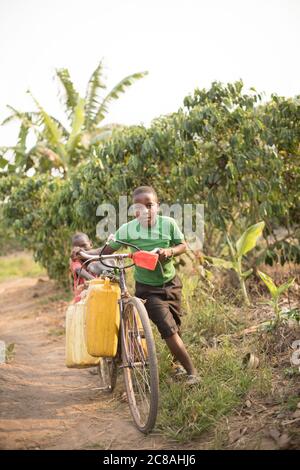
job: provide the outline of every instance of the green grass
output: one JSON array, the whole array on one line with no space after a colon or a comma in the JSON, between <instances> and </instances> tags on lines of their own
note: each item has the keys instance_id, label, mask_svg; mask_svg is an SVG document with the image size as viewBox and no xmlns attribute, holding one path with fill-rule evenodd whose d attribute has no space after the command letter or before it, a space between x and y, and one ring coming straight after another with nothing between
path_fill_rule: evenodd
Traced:
<instances>
[{"instance_id":1,"label":"green grass","mask_svg":"<svg viewBox=\"0 0 300 470\"><path fill-rule=\"evenodd\" d=\"M63 328L53 328L49 330L48 335L51 336L57 337L65 335L65 329Z\"/></svg>"},{"instance_id":2,"label":"green grass","mask_svg":"<svg viewBox=\"0 0 300 470\"><path fill-rule=\"evenodd\" d=\"M237 341L232 334L241 328L241 324L234 316L234 306L227 303L222 299L217 300L202 292L201 288L195 280L181 276L183 283L183 308L186 312L183 322L183 339L201 378L201 384L188 388L183 382L176 382L171 379L171 356L164 342L160 339L159 334L155 333L160 371L160 410L158 420L158 429L166 436L181 442L186 442L198 437L205 431L216 427L224 416L234 412L241 407L248 393L252 391L263 395L269 393L272 375L269 368L262 360L259 368L254 370L248 369L243 365L243 358L249 347L247 343L242 340Z\"/></svg>"},{"instance_id":3,"label":"green grass","mask_svg":"<svg viewBox=\"0 0 300 470\"><path fill-rule=\"evenodd\" d=\"M60 288L62 289L55 294L53 294L42 298L37 302L41 305L48 305L49 303L62 301L67 302L71 301L73 297L73 293L68 289Z\"/></svg>"},{"instance_id":4,"label":"green grass","mask_svg":"<svg viewBox=\"0 0 300 470\"><path fill-rule=\"evenodd\" d=\"M298 408L299 400L299 396L297 395L293 395L288 397L286 403L283 404L283 409L290 411L296 411Z\"/></svg>"},{"instance_id":5,"label":"green grass","mask_svg":"<svg viewBox=\"0 0 300 470\"><path fill-rule=\"evenodd\" d=\"M227 344L216 349L212 348L203 349L194 360L202 380L200 385L188 388L184 382L178 383L170 383L170 379L165 366L160 374L161 394L161 406L158 425L159 429L167 436L182 442L188 441L199 436L211 427L216 425L223 416L233 411L241 405L248 392L256 387L257 381L260 389L264 384L264 389L267 389L266 378L256 371L252 371L243 367L239 349Z\"/></svg>"},{"instance_id":6,"label":"green grass","mask_svg":"<svg viewBox=\"0 0 300 470\"><path fill-rule=\"evenodd\" d=\"M209 338L221 335L228 335L242 328L243 324L240 319L237 319L235 313L235 307L225 298L220 297L216 298L206 293L199 282L198 276L185 276L181 275L183 286L182 296L183 304L182 306L185 313L183 320L183 327L186 332L186 341L192 340L193 344L198 342L202 343Z\"/></svg>"},{"instance_id":7,"label":"green grass","mask_svg":"<svg viewBox=\"0 0 300 470\"><path fill-rule=\"evenodd\" d=\"M4 257L0 257L0 282L10 279L22 277L36 277L46 275L46 271L37 263L33 259L32 255L23 251L22 253L18 253Z\"/></svg>"},{"instance_id":8,"label":"green grass","mask_svg":"<svg viewBox=\"0 0 300 470\"><path fill-rule=\"evenodd\" d=\"M15 355L15 343L11 343L7 345L5 353L5 359L7 363L12 361L14 359Z\"/></svg>"}]
</instances>

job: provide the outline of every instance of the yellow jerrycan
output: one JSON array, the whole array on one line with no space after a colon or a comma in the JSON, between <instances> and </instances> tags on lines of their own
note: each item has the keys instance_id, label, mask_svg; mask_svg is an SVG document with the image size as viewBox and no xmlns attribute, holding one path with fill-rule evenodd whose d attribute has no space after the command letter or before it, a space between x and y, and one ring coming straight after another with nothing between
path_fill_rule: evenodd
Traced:
<instances>
[{"instance_id":1,"label":"yellow jerrycan","mask_svg":"<svg viewBox=\"0 0 300 470\"><path fill-rule=\"evenodd\" d=\"M80 368L96 366L100 361L100 357L96 358L88 354L85 342L85 303L86 302L83 301L76 303L69 306L66 313L66 359L65 357L66 366L70 368Z\"/></svg>"},{"instance_id":2,"label":"yellow jerrycan","mask_svg":"<svg viewBox=\"0 0 300 470\"><path fill-rule=\"evenodd\" d=\"M120 323L120 317L118 300L120 299L121 295L120 287L117 283L111 282L109 278L97 279L90 281L85 305L86 311L86 322L85 327L87 351L92 356L113 357L117 354L118 339L118 335Z\"/></svg>"}]
</instances>

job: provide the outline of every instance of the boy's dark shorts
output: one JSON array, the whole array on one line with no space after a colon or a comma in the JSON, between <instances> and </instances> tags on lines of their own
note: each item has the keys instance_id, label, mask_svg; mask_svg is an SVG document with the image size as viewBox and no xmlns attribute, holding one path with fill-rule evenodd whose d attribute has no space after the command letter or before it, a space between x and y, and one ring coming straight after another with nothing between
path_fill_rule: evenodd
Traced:
<instances>
[{"instance_id":1,"label":"boy's dark shorts","mask_svg":"<svg viewBox=\"0 0 300 470\"><path fill-rule=\"evenodd\" d=\"M136 282L136 286L135 295L142 299L146 299L145 307L151 320L155 323L161 335L162 339L165 339L180 331L181 320L180 317L182 316L181 309L181 298L182 284L180 279L176 274L173 279L162 286L152 286Z\"/></svg>"}]
</instances>

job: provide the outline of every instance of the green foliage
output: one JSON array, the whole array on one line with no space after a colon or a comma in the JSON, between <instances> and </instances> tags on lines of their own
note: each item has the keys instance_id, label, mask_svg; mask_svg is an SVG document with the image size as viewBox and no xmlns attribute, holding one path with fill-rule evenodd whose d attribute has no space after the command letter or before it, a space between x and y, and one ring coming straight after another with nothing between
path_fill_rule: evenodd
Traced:
<instances>
[{"instance_id":1,"label":"green foliage","mask_svg":"<svg viewBox=\"0 0 300 470\"><path fill-rule=\"evenodd\" d=\"M184 338L195 347L208 346L209 342L213 338L230 333L234 333L237 329L241 327L240 320L235 319L232 306L224 299L216 299L205 293L197 275L192 276L181 273L180 275L183 283L182 297L183 299L183 310L185 311L184 324L184 328L187 332Z\"/></svg>"},{"instance_id":2,"label":"green foliage","mask_svg":"<svg viewBox=\"0 0 300 470\"><path fill-rule=\"evenodd\" d=\"M256 246L257 241L262 234L265 224L263 221L252 226L247 229L236 243L236 255L237 259L240 259L250 251Z\"/></svg>"},{"instance_id":3,"label":"green foliage","mask_svg":"<svg viewBox=\"0 0 300 470\"><path fill-rule=\"evenodd\" d=\"M0 256L14 252L20 251L22 248L19 242L16 238L11 227L7 224L4 218L3 213L3 206L0 205Z\"/></svg>"},{"instance_id":4,"label":"green foliage","mask_svg":"<svg viewBox=\"0 0 300 470\"><path fill-rule=\"evenodd\" d=\"M253 90L247 94L243 91L242 82L224 85L214 82L209 90L195 90L194 94L185 98L183 108L174 113L154 120L149 128L138 126L115 128L109 140L102 140L97 124L95 131L96 113L103 104L95 90L102 91L101 66L92 75L84 102L80 101L67 71L63 68L58 75L64 90L65 105L72 123L72 131L67 131L51 118L64 146L70 167L67 178L39 175L29 178L12 174L5 178L0 178L0 194L6 199L4 212L7 225L12 228L25 247L32 249L36 257L54 278L66 278L71 233L76 230L85 231L96 242L95 231L99 218L95 212L100 203L113 203L117 208L119 195L130 195L134 187L144 184L154 185L162 203L205 203L205 229L204 252L209 257L226 259L227 268L233 261L229 246L250 226L256 227L258 216L265 225L264 241L259 243L259 247L250 251L253 241L247 246L242 259L246 269L240 275L243 282L256 263L272 260L279 256L283 263L290 259L296 262L300 260L299 182L299 100L274 97L268 103L262 104L260 95ZM42 141L38 150L42 152L49 168L55 165L56 155L61 160L57 147L46 150ZM15 111L15 115L30 127L40 113L23 115ZM245 239L241 238L233 250L244 250ZM115 96L125 88L121 83L119 90ZM277 235L283 227L285 235ZM42 172L43 166L40 159L38 165ZM87 114L90 123L87 131Z\"/></svg>"},{"instance_id":5,"label":"green foliage","mask_svg":"<svg viewBox=\"0 0 300 470\"><path fill-rule=\"evenodd\" d=\"M5 355L5 359L6 363L7 363L11 362L14 358L16 353L15 348L15 343L11 343L6 346Z\"/></svg>"},{"instance_id":6,"label":"green foliage","mask_svg":"<svg viewBox=\"0 0 300 470\"><path fill-rule=\"evenodd\" d=\"M48 179L46 176L28 177L19 178L15 187L16 180L13 176L4 180L0 181L0 189L2 181L4 183L2 187L7 190L11 183L12 190L9 199L3 206L3 215L23 247L33 251L35 260L40 262L42 266L46 268L50 277L62 280L67 283L68 262L70 247L70 232L71 228L68 224L70 221L70 213L72 209L72 204L71 193L67 197L62 189L66 181L59 178Z\"/></svg>"},{"instance_id":7,"label":"green foliage","mask_svg":"<svg viewBox=\"0 0 300 470\"><path fill-rule=\"evenodd\" d=\"M253 225L248 228L237 241L234 247L228 236L226 237L232 261L228 261L221 259L213 257L206 257L207 261L213 264L214 266L229 269L233 269L237 273L240 283L245 302L248 305L250 305L250 301L248 295L245 284L245 279L250 276L253 270L242 271L242 258L250 251L255 247L259 238L261 237L265 224L264 222L260 222Z\"/></svg>"},{"instance_id":8,"label":"green foliage","mask_svg":"<svg viewBox=\"0 0 300 470\"><path fill-rule=\"evenodd\" d=\"M144 77L146 72L133 74L123 79L105 96L101 96L101 92L107 88L103 80L103 66L101 61L89 80L85 98L81 98L72 81L68 70L64 68L55 70L57 77L63 89L61 95L69 124L69 129L65 128L62 123L47 113L35 97L30 93L38 111L32 112L21 112L8 105L12 114L2 122L2 126L16 119L20 122L20 130L17 144L13 147L0 148L0 167L5 168L7 172L26 173L29 169L34 168L36 172L41 173L49 172L54 168L59 169L64 175L81 161L88 158L94 144L111 136L114 126L99 126L108 113L108 107L111 102L119 98L120 94L125 92L135 81ZM36 137L36 144L28 151L26 144L29 130L34 130ZM14 153L14 163L10 162L9 153Z\"/></svg>"},{"instance_id":9,"label":"green foliage","mask_svg":"<svg viewBox=\"0 0 300 470\"><path fill-rule=\"evenodd\" d=\"M270 302L274 309L275 317L275 325L278 325L280 321L281 317L281 312L279 306L279 302L280 296L288 290L293 284L295 280L294 278L290 279L285 284L284 282L281 286L277 287L271 277L266 274L258 270L258 274L264 283L267 287L271 295L272 301Z\"/></svg>"},{"instance_id":10,"label":"green foliage","mask_svg":"<svg viewBox=\"0 0 300 470\"><path fill-rule=\"evenodd\" d=\"M65 105L65 110L68 116L72 116L73 113L78 101L79 95L75 88L70 76L69 70L65 68L61 68L56 70L56 75L62 86L61 95L62 95L62 99Z\"/></svg>"}]
</instances>

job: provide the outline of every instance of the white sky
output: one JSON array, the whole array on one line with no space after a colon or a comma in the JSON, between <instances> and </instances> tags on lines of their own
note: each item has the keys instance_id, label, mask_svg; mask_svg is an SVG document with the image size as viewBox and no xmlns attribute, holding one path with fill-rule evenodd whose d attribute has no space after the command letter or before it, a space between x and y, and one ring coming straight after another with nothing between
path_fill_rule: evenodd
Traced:
<instances>
[{"instance_id":1,"label":"white sky","mask_svg":"<svg viewBox=\"0 0 300 470\"><path fill-rule=\"evenodd\" d=\"M67 67L79 91L84 95L87 82L99 59L104 58L106 67L107 83L109 88L130 73L148 70L149 75L131 87L110 109L109 118L105 121L129 124L141 123L149 124L154 117L177 110L185 96L193 91L194 87L208 87L213 80L230 81L242 78L247 87L254 86L258 91L273 92L288 96L300 94L300 65L299 61L300 17L300 0L99 0L0 0L0 122L9 114L4 105L9 104L19 109L28 110L35 108L25 91L29 88L49 113L62 117L62 109L57 96L58 86L53 80L54 68ZM16 128L11 125L0 128L0 145L15 144Z\"/></svg>"}]
</instances>

